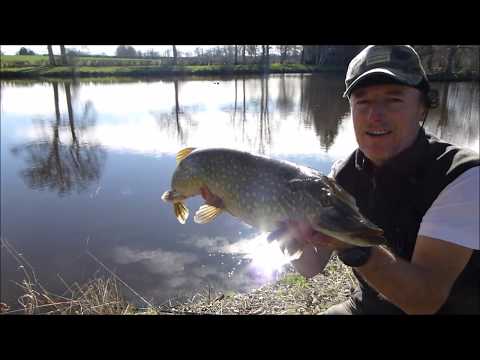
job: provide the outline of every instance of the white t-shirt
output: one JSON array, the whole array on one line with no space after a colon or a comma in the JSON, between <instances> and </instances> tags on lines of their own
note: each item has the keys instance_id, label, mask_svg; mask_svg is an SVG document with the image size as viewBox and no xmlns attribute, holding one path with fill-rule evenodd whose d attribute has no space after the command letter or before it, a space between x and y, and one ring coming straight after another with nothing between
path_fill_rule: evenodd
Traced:
<instances>
[{"instance_id":1,"label":"white t-shirt","mask_svg":"<svg viewBox=\"0 0 480 360\"><path fill-rule=\"evenodd\" d=\"M476 166L463 173L452 182L441 192L423 217L418 234L447 241L469 248L479 250L480 248L479 218L480 196L479 188L480 186L480 167Z\"/></svg>"},{"instance_id":2,"label":"white t-shirt","mask_svg":"<svg viewBox=\"0 0 480 360\"><path fill-rule=\"evenodd\" d=\"M444 188L427 211L422 220L418 234L429 237L439 239L473 249L480 250L480 235L479 228L480 216L479 212L480 202L480 167L476 166L463 173L452 182ZM332 166L329 177L334 177L338 171L338 167L342 164L343 160L337 160Z\"/></svg>"}]
</instances>

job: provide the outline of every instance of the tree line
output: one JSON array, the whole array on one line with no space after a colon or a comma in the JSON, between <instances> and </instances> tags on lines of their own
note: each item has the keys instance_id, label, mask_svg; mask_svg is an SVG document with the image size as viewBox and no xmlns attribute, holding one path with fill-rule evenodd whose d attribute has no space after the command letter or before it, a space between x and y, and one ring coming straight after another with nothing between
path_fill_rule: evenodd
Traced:
<instances>
[{"instance_id":1,"label":"tree line","mask_svg":"<svg viewBox=\"0 0 480 360\"><path fill-rule=\"evenodd\" d=\"M311 65L341 70L346 69L351 59L367 45L334 45L330 46L322 45L226 45L209 48L196 47L192 53L177 51L176 45L169 46L161 53L152 49L143 52L130 45L119 45L116 50L114 58L138 59L157 59L163 64L201 65L222 64L238 65L243 64L256 64L263 65L266 70L268 64L277 63L283 64L287 63ZM457 67L463 67L478 69L478 59L480 55L480 46L473 46L451 45L447 46L415 45L414 47L420 54L427 73L443 72L452 75ZM71 59L75 57L98 57L103 55L94 55L74 49L68 49L63 45L59 45L61 56L53 56L52 45L48 45L49 64L53 66L71 64ZM22 46L16 55L37 55L31 50Z\"/></svg>"},{"instance_id":2,"label":"tree line","mask_svg":"<svg viewBox=\"0 0 480 360\"><path fill-rule=\"evenodd\" d=\"M116 48L114 57L132 59L167 59L174 64L180 63L185 64L207 65L212 64L260 64L267 65L271 63L298 63L310 65L323 65L333 63L347 64L350 59L363 47L355 46L285 45L225 45L208 48L196 47L192 53L178 51L176 45L172 45L161 53L153 49L145 51L136 50L132 45L121 45ZM59 45L61 55L56 57L53 53L52 45L47 45L50 66L69 65L71 57L95 57L101 55L92 55L87 52L74 49L68 49L63 45ZM31 50L22 46L16 55L37 55Z\"/></svg>"}]
</instances>

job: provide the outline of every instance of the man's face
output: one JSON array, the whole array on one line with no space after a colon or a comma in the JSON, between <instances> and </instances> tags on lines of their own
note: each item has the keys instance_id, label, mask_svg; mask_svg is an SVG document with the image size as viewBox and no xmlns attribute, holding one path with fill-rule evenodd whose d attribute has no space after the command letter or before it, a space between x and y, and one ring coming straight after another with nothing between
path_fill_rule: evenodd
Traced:
<instances>
[{"instance_id":1,"label":"man's face","mask_svg":"<svg viewBox=\"0 0 480 360\"><path fill-rule=\"evenodd\" d=\"M383 84L358 88L351 93L350 102L355 133L360 149L376 166L380 166L410 146L414 141L420 128L419 123L424 117L426 113L425 107L421 101L421 94L419 90L406 86L394 84Z\"/></svg>"}]
</instances>

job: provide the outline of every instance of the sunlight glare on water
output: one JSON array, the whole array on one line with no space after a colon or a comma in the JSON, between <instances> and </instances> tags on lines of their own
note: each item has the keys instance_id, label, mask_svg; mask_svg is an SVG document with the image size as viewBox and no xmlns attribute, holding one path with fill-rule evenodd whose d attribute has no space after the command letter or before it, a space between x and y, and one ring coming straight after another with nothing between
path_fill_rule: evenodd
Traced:
<instances>
[{"instance_id":1,"label":"sunlight glare on water","mask_svg":"<svg viewBox=\"0 0 480 360\"><path fill-rule=\"evenodd\" d=\"M267 241L268 233L262 233L251 238L244 239L232 244L226 245L223 250L225 253L234 254L250 261L249 266L251 268L252 272L267 280L273 280L278 273L282 272L285 265L289 264L292 258L284 255L276 241L270 242Z\"/></svg>"}]
</instances>

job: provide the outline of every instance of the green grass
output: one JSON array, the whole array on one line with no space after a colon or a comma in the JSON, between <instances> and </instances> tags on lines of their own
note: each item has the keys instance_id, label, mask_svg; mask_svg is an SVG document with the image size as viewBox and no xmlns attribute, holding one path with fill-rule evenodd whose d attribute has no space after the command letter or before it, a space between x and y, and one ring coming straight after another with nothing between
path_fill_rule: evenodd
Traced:
<instances>
[{"instance_id":1,"label":"green grass","mask_svg":"<svg viewBox=\"0 0 480 360\"><path fill-rule=\"evenodd\" d=\"M287 274L285 277L280 280L279 281L280 284L303 288L309 287L308 281L304 276L297 274Z\"/></svg>"},{"instance_id":2,"label":"green grass","mask_svg":"<svg viewBox=\"0 0 480 360\"><path fill-rule=\"evenodd\" d=\"M126 59L110 57L73 57L71 66L50 66L47 55L4 55L0 57L1 62L0 77L5 78L21 78L76 77L153 77L173 75L207 75L260 74L267 70L260 64L236 65L231 64L221 65L180 65L162 64L162 60L158 59L153 60L147 59ZM314 66L299 64L270 64L269 73L307 73L325 70ZM59 63L61 57L55 56Z\"/></svg>"},{"instance_id":3,"label":"green grass","mask_svg":"<svg viewBox=\"0 0 480 360\"><path fill-rule=\"evenodd\" d=\"M102 67L107 66L148 66L161 65L161 60L157 59L130 59L110 57L72 57L71 60L74 65L79 66L97 66ZM49 66L49 57L46 55L2 55L0 59L2 68L10 68L32 66ZM55 59L59 64L62 58L55 54Z\"/></svg>"}]
</instances>

